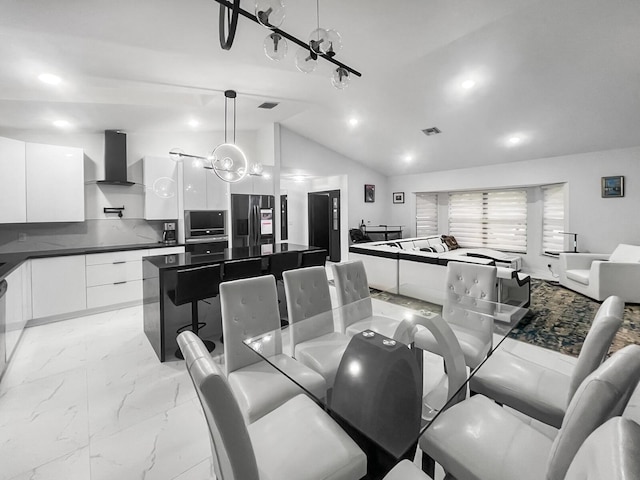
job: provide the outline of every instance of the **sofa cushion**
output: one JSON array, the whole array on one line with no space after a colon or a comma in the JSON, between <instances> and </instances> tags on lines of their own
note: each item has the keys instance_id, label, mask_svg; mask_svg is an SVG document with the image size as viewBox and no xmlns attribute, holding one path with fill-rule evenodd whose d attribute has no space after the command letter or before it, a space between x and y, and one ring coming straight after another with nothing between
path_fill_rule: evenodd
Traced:
<instances>
[{"instance_id":1,"label":"sofa cushion","mask_svg":"<svg viewBox=\"0 0 640 480\"><path fill-rule=\"evenodd\" d=\"M413 250L415 249L414 242L410 240L406 241L397 242L398 246L404 250Z\"/></svg>"},{"instance_id":2,"label":"sofa cushion","mask_svg":"<svg viewBox=\"0 0 640 480\"><path fill-rule=\"evenodd\" d=\"M419 249L428 248L431 246L428 240L429 239L419 239L413 241L414 245Z\"/></svg>"},{"instance_id":3,"label":"sofa cushion","mask_svg":"<svg viewBox=\"0 0 640 480\"><path fill-rule=\"evenodd\" d=\"M566 273L567 278L585 285L589 285L589 278L590 270L584 269L574 269L572 270L567 270Z\"/></svg>"},{"instance_id":4,"label":"sofa cushion","mask_svg":"<svg viewBox=\"0 0 640 480\"><path fill-rule=\"evenodd\" d=\"M441 253L449 250L446 244L440 243L441 244L436 244L432 246L432 250L437 253Z\"/></svg>"},{"instance_id":5,"label":"sofa cushion","mask_svg":"<svg viewBox=\"0 0 640 480\"><path fill-rule=\"evenodd\" d=\"M454 250L459 248L459 243L458 245L457 241L454 236L442 235L442 239L443 243L445 243L449 249L450 250Z\"/></svg>"},{"instance_id":6,"label":"sofa cushion","mask_svg":"<svg viewBox=\"0 0 640 480\"><path fill-rule=\"evenodd\" d=\"M619 244L610 256L609 261L614 262L625 262L627 263L640 262L640 246L631 245L627 244Z\"/></svg>"}]
</instances>

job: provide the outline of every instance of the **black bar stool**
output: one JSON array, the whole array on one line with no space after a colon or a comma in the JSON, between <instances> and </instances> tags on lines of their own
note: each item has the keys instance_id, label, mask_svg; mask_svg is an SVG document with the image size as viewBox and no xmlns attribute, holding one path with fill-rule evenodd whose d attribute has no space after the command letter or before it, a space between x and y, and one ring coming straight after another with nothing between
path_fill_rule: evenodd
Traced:
<instances>
[{"instance_id":1,"label":"black bar stool","mask_svg":"<svg viewBox=\"0 0 640 480\"><path fill-rule=\"evenodd\" d=\"M168 291L168 296L175 305L179 306L190 302L192 307L191 317L192 323L179 328L176 332L178 334L190 328L197 336L200 329L204 327L206 323L198 321L198 301L208 298L214 297L219 294L219 286L221 279L221 266L218 264L185 269L177 271L176 289ZM209 340L202 340L209 352L215 350L215 343ZM178 358L184 359L179 348L175 353Z\"/></svg>"},{"instance_id":2,"label":"black bar stool","mask_svg":"<svg viewBox=\"0 0 640 480\"><path fill-rule=\"evenodd\" d=\"M300 258L300 267L305 268L303 267L320 266L325 266L328 252L323 249L322 250L318 250L302 252Z\"/></svg>"},{"instance_id":3,"label":"black bar stool","mask_svg":"<svg viewBox=\"0 0 640 480\"><path fill-rule=\"evenodd\" d=\"M269 262L268 273L272 274L275 278L279 297L278 301L280 309L281 323L282 327L288 325L287 317L286 302L280 300L282 290L282 297L284 294L283 281L283 272L299 268L299 264L300 260L298 251L291 251L273 254L269 256Z\"/></svg>"},{"instance_id":4,"label":"black bar stool","mask_svg":"<svg viewBox=\"0 0 640 480\"><path fill-rule=\"evenodd\" d=\"M223 265L223 273L222 280L223 282L228 281L259 276L262 274L262 258L250 258L245 259L226 261Z\"/></svg>"}]
</instances>

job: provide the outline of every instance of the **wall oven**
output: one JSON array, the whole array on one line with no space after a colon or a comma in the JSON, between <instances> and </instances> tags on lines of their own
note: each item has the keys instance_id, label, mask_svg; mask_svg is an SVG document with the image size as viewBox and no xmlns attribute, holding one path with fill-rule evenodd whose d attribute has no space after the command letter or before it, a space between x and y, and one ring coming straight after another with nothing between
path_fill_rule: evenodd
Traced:
<instances>
[{"instance_id":1,"label":"wall oven","mask_svg":"<svg viewBox=\"0 0 640 480\"><path fill-rule=\"evenodd\" d=\"M189 211L185 211L185 251L194 255L205 255L223 252L228 245L227 222L227 211L221 210L193 210Z\"/></svg>"}]
</instances>

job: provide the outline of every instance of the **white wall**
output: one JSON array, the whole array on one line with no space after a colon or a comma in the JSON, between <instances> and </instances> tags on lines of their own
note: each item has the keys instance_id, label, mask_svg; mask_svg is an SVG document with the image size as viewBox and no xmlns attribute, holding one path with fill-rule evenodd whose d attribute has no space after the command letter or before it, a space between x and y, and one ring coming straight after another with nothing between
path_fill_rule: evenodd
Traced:
<instances>
[{"instance_id":1,"label":"white wall","mask_svg":"<svg viewBox=\"0 0 640 480\"><path fill-rule=\"evenodd\" d=\"M640 244L640 224L637 220L637 212L640 207L640 161L640 147L573 155L467 169L444 171L418 175L390 177L389 182L389 191L405 191L405 204L391 205L390 213L392 222L407 226L407 234L413 235L415 231L415 192L452 191L470 189L536 185L567 182L568 188L568 231L578 233L578 249L584 252L611 252L618 243ZM527 270L542 273L546 272L546 265L550 263L556 266L556 261L540 254L540 236L538 231L529 238L529 250L525 259ZM601 198L600 182L602 176L625 175L625 196L621 198ZM530 211L539 207L540 198L530 200ZM541 218L531 222L530 228L540 229Z\"/></svg>"},{"instance_id":2,"label":"white wall","mask_svg":"<svg viewBox=\"0 0 640 480\"><path fill-rule=\"evenodd\" d=\"M348 247L348 228L356 228L362 220L372 225L389 224L389 208L391 204L391 194L387 184L387 177L318 143L299 135L285 127L281 127L280 131L281 151L281 167L283 172L322 177L346 176L346 180L341 182L341 204L347 207L346 215L342 216L341 228L345 241L341 242L344 260ZM372 203L364 203L364 184L374 184L376 188L376 201ZM313 185L314 191L321 191L320 185Z\"/></svg>"}]
</instances>

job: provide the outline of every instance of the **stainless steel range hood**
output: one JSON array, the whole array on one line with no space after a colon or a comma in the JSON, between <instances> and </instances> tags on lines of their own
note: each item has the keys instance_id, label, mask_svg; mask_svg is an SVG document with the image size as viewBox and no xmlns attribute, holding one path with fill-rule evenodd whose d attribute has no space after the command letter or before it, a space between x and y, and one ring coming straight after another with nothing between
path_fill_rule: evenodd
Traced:
<instances>
[{"instance_id":1,"label":"stainless steel range hood","mask_svg":"<svg viewBox=\"0 0 640 480\"><path fill-rule=\"evenodd\" d=\"M115 130L105 130L105 179L96 182L100 185L108 185L131 186L135 183L127 180L127 156L126 133Z\"/></svg>"}]
</instances>

